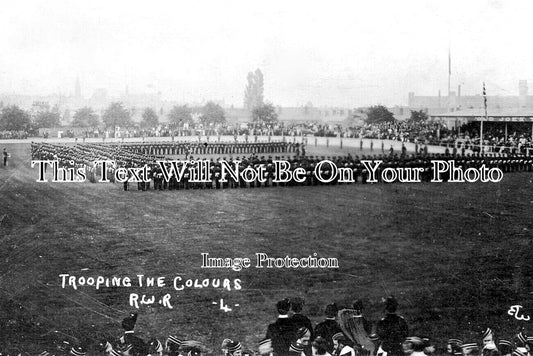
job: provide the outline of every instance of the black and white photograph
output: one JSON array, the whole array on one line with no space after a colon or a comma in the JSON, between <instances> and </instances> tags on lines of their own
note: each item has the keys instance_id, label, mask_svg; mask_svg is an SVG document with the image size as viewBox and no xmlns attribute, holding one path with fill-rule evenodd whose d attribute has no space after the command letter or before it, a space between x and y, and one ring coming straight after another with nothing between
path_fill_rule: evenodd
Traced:
<instances>
[{"instance_id":1,"label":"black and white photograph","mask_svg":"<svg viewBox=\"0 0 533 356\"><path fill-rule=\"evenodd\" d=\"M6 0L0 12L0 257L0 356L533 356L533 90L532 1L526 0L425 1L421 0L260 1Z\"/></svg>"}]
</instances>

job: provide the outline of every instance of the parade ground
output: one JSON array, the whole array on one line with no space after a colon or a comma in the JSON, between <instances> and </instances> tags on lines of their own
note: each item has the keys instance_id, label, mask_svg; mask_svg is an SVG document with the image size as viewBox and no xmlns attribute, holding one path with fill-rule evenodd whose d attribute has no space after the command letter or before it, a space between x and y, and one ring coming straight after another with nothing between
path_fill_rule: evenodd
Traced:
<instances>
[{"instance_id":1,"label":"parade ground","mask_svg":"<svg viewBox=\"0 0 533 356\"><path fill-rule=\"evenodd\" d=\"M392 294L399 300L399 313L405 317L413 334L433 336L438 343L451 336L477 340L479 332L488 327L507 337L525 324L507 313L512 305L521 305L533 315L533 247L531 238L533 230L533 174L525 172L506 174L500 183L461 183L362 184L215 190L145 191L124 191L118 183L36 183L37 171L30 167L30 140L16 143L0 142L10 154L9 167L0 167L0 324L2 343L39 352L56 338L70 338L93 346L100 339L121 336L120 321L130 312L139 312L136 330L143 338L156 337L163 341L169 334L204 342L216 354L223 338L239 339L245 348L255 349L265 335L267 325L276 318L275 302L286 297L304 297L304 312L315 324L324 318L324 306L331 302L348 307L357 298L364 300L366 317L373 323L383 316L382 298ZM257 268L255 263L258 252L275 258L315 256L338 259L338 268ZM228 268L202 268L202 252L212 257L251 258L251 266L238 271ZM322 142L308 141L308 152L319 155L359 154L357 145L328 147ZM88 278L122 278L99 288L80 284L80 277L86 282ZM149 277L164 277L163 285L139 286L139 278L146 284ZM133 281L130 287L123 285L125 276ZM67 275L75 278L76 290L69 282Z\"/></svg>"}]
</instances>

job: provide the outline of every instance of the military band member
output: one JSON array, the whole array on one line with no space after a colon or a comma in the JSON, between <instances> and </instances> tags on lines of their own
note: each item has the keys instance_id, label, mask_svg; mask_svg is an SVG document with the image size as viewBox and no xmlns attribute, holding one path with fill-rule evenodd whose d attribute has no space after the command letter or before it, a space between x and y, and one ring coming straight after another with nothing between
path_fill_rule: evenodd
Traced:
<instances>
[{"instance_id":1,"label":"military band member","mask_svg":"<svg viewBox=\"0 0 533 356\"><path fill-rule=\"evenodd\" d=\"M333 336L334 350L333 356L355 356L356 354L355 349L351 346L352 344L350 340L342 333L338 333Z\"/></svg>"},{"instance_id":2,"label":"military band member","mask_svg":"<svg viewBox=\"0 0 533 356\"><path fill-rule=\"evenodd\" d=\"M463 356L479 356L479 348L477 344L476 343L466 342L468 343L463 343L463 345L461 347Z\"/></svg>"},{"instance_id":3,"label":"military band member","mask_svg":"<svg viewBox=\"0 0 533 356\"><path fill-rule=\"evenodd\" d=\"M389 355L394 356L401 356L403 353L401 347L401 343L407 338L408 332L408 327L404 318L396 314L398 304L397 300L392 295L386 298L385 307L386 316L379 321L377 325L377 333L382 342L381 348Z\"/></svg>"},{"instance_id":4,"label":"military band member","mask_svg":"<svg viewBox=\"0 0 533 356\"><path fill-rule=\"evenodd\" d=\"M323 338L319 336L313 341L312 345L313 355L316 356L331 356L331 355L327 350L327 343Z\"/></svg>"},{"instance_id":5,"label":"military band member","mask_svg":"<svg viewBox=\"0 0 533 356\"><path fill-rule=\"evenodd\" d=\"M132 313L127 317L123 319L122 323L122 327L124 330L124 335L120 339L121 345L132 345L133 351L137 354L146 355L148 351L148 347L144 341L138 337L134 335L134 330L137 319L137 313Z\"/></svg>"},{"instance_id":6,"label":"military band member","mask_svg":"<svg viewBox=\"0 0 533 356\"><path fill-rule=\"evenodd\" d=\"M500 352L502 356L510 356L512 353L513 349L513 345L510 340L500 339L498 342L498 349Z\"/></svg>"},{"instance_id":7,"label":"military band member","mask_svg":"<svg viewBox=\"0 0 533 356\"><path fill-rule=\"evenodd\" d=\"M327 349L329 353L332 353L334 348L333 339L333 335L339 333L343 333L339 325L336 320L336 318L338 311L337 305L334 303L327 305L325 309L325 314L326 318L321 322L317 324L314 330L314 335L323 337L326 341L327 345Z\"/></svg>"},{"instance_id":8,"label":"military band member","mask_svg":"<svg viewBox=\"0 0 533 356\"><path fill-rule=\"evenodd\" d=\"M276 308L278 312L278 319L267 327L266 339L270 339L272 343L273 353L274 356L289 356L289 349L293 340L296 340L296 334L297 328L293 321L289 318L288 314L290 309L290 299L284 299L276 303Z\"/></svg>"}]
</instances>

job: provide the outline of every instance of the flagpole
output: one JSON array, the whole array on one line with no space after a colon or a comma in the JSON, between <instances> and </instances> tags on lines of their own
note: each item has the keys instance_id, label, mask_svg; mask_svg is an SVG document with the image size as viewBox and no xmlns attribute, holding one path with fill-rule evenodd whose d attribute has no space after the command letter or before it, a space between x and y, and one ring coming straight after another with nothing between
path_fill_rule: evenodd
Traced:
<instances>
[{"instance_id":1,"label":"flagpole","mask_svg":"<svg viewBox=\"0 0 533 356\"><path fill-rule=\"evenodd\" d=\"M486 93L485 82L483 82L483 87L484 107L485 112L484 119L487 120L488 120L487 108L487 100ZM483 154L483 118L481 119L480 130L480 155Z\"/></svg>"},{"instance_id":2,"label":"flagpole","mask_svg":"<svg viewBox=\"0 0 533 356\"><path fill-rule=\"evenodd\" d=\"M451 102L450 94L451 82L451 50L449 45L449 49L448 64L449 64L448 69L448 89L447 112L450 112Z\"/></svg>"}]
</instances>

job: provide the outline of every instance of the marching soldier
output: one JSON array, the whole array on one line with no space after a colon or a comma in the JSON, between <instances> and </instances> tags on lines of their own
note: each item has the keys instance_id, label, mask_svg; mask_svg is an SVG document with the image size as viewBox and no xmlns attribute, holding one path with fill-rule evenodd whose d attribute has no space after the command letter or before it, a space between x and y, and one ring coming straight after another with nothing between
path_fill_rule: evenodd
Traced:
<instances>
[{"instance_id":1,"label":"marching soldier","mask_svg":"<svg viewBox=\"0 0 533 356\"><path fill-rule=\"evenodd\" d=\"M10 156L5 147L3 150L3 165L5 168L8 164L8 159Z\"/></svg>"}]
</instances>

